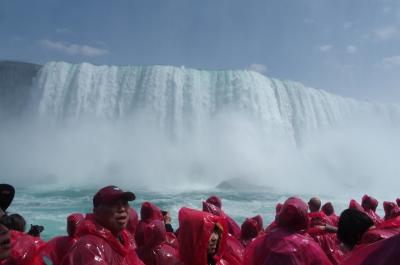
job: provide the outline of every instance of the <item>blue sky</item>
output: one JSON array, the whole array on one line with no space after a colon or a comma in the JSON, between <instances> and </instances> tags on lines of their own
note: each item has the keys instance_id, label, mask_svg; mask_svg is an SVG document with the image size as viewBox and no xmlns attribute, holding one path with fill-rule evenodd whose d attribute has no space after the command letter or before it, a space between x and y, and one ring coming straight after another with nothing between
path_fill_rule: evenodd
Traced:
<instances>
[{"instance_id":1,"label":"blue sky","mask_svg":"<svg viewBox=\"0 0 400 265\"><path fill-rule=\"evenodd\" d=\"M400 102L400 1L396 0L120 0L113 1L104 0L0 0L0 60L18 60L43 64L48 61L61 60L76 63L85 61L96 64L119 65L171 65L205 69L252 69L274 78L298 81L310 87L319 88L338 94L371 101Z\"/></svg>"}]
</instances>

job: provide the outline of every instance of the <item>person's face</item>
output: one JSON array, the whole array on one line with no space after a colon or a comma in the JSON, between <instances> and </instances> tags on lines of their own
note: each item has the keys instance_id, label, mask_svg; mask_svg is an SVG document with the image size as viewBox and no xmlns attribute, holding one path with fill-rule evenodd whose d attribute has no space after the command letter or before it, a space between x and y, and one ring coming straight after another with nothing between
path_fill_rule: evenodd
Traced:
<instances>
[{"instance_id":1,"label":"person's face","mask_svg":"<svg viewBox=\"0 0 400 265\"><path fill-rule=\"evenodd\" d=\"M213 232L210 237L209 239L208 248L208 254L214 255L216 252L218 245L219 239L219 235L217 233Z\"/></svg>"},{"instance_id":2,"label":"person's face","mask_svg":"<svg viewBox=\"0 0 400 265\"><path fill-rule=\"evenodd\" d=\"M126 227L129 220L129 216L128 212L129 208L129 203L123 200L119 200L111 204L103 204L95 208L94 211L97 221L102 225L111 231L114 235L118 235L119 232Z\"/></svg>"},{"instance_id":3,"label":"person's face","mask_svg":"<svg viewBox=\"0 0 400 265\"><path fill-rule=\"evenodd\" d=\"M167 224L171 222L171 218L169 212L168 212L163 216L164 222L164 223L168 223Z\"/></svg>"}]
</instances>

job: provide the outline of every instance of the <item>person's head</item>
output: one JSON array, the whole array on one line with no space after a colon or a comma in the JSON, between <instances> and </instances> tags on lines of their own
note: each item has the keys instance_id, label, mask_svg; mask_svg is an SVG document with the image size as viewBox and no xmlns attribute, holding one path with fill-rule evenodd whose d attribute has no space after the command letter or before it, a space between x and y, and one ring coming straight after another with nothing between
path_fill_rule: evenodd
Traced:
<instances>
[{"instance_id":1,"label":"person's head","mask_svg":"<svg viewBox=\"0 0 400 265\"><path fill-rule=\"evenodd\" d=\"M297 231L303 230L308 228L309 224L309 220L307 210L308 209L307 205L304 201L299 198L295 197L291 197L286 200L276 217L276 221L278 226L284 228Z\"/></svg>"},{"instance_id":2,"label":"person's head","mask_svg":"<svg viewBox=\"0 0 400 265\"><path fill-rule=\"evenodd\" d=\"M206 201L206 202L211 204L221 209L222 209L222 204L221 200L218 196L214 195L212 196L210 196Z\"/></svg>"},{"instance_id":3,"label":"person's head","mask_svg":"<svg viewBox=\"0 0 400 265\"><path fill-rule=\"evenodd\" d=\"M390 216L392 209L393 209L398 206L397 205L397 204L393 202L385 201L383 203L383 207L385 214L385 220L389 219L391 218L391 214Z\"/></svg>"},{"instance_id":4,"label":"person's head","mask_svg":"<svg viewBox=\"0 0 400 265\"><path fill-rule=\"evenodd\" d=\"M128 212L130 207L128 201L131 201L135 199L135 195L131 192L124 192L119 188L115 186L108 186L101 189L97 192L93 198L93 212L97 222L102 225L109 230L115 235L118 235L126 226L128 222L129 218Z\"/></svg>"},{"instance_id":5,"label":"person's head","mask_svg":"<svg viewBox=\"0 0 400 265\"><path fill-rule=\"evenodd\" d=\"M374 224L370 217L366 214L362 212L355 209L345 209L341 214L339 220L337 235L339 240L344 244L350 249L353 249L356 244L358 243L362 236L368 229L374 225Z\"/></svg>"},{"instance_id":6,"label":"person's head","mask_svg":"<svg viewBox=\"0 0 400 265\"><path fill-rule=\"evenodd\" d=\"M256 237L260 231L258 228L258 226L257 221L251 218L246 218L246 220L242 223L241 228L241 239L244 240L249 240Z\"/></svg>"},{"instance_id":7,"label":"person's head","mask_svg":"<svg viewBox=\"0 0 400 265\"><path fill-rule=\"evenodd\" d=\"M67 232L70 237L73 237L75 234L78 226L85 218L85 216L81 213L76 213L69 215L67 218Z\"/></svg>"},{"instance_id":8,"label":"person's head","mask_svg":"<svg viewBox=\"0 0 400 265\"><path fill-rule=\"evenodd\" d=\"M364 212L364 208L356 201L357 200L351 199L349 205L348 209L349 208L350 209L354 209L359 211Z\"/></svg>"},{"instance_id":9,"label":"person's head","mask_svg":"<svg viewBox=\"0 0 400 265\"><path fill-rule=\"evenodd\" d=\"M259 215L257 215L251 218L251 219L255 220L257 224L257 228L258 232L262 231L263 229L263 218Z\"/></svg>"},{"instance_id":10,"label":"person's head","mask_svg":"<svg viewBox=\"0 0 400 265\"><path fill-rule=\"evenodd\" d=\"M14 187L8 184L0 184L0 217L4 215L7 209L11 203L13 199L15 194L15 190Z\"/></svg>"},{"instance_id":11,"label":"person's head","mask_svg":"<svg viewBox=\"0 0 400 265\"><path fill-rule=\"evenodd\" d=\"M208 256L209 255L213 255L217 253L218 248L220 239L222 235L222 229L220 225L218 224L217 223L214 227L214 228L209 239L207 251Z\"/></svg>"},{"instance_id":12,"label":"person's head","mask_svg":"<svg viewBox=\"0 0 400 265\"><path fill-rule=\"evenodd\" d=\"M317 197L313 197L309 200L308 205L310 212L318 212L320 210L321 204L321 200Z\"/></svg>"},{"instance_id":13,"label":"person's head","mask_svg":"<svg viewBox=\"0 0 400 265\"><path fill-rule=\"evenodd\" d=\"M397 206L393 208L390 213L390 218L395 218L399 216L400 216L400 207Z\"/></svg>"},{"instance_id":14,"label":"person's head","mask_svg":"<svg viewBox=\"0 0 400 265\"><path fill-rule=\"evenodd\" d=\"M321 210L328 216L332 215L333 213L334 215L334 208L331 202L328 202L323 205Z\"/></svg>"},{"instance_id":15,"label":"person's head","mask_svg":"<svg viewBox=\"0 0 400 265\"><path fill-rule=\"evenodd\" d=\"M163 221L164 219L161 211L159 207L154 204L150 202L146 201L147 202L143 202L140 211L140 217L141 221L145 221L147 223L157 219Z\"/></svg>"},{"instance_id":16,"label":"person's head","mask_svg":"<svg viewBox=\"0 0 400 265\"><path fill-rule=\"evenodd\" d=\"M276 215L279 213L282 208L283 204L281 203L277 203L275 207L275 211Z\"/></svg>"},{"instance_id":17,"label":"person's head","mask_svg":"<svg viewBox=\"0 0 400 265\"><path fill-rule=\"evenodd\" d=\"M22 215L16 214L11 214L10 216L9 214L10 222L10 227L7 227L11 230L19 231L21 232L25 232L26 226L26 222Z\"/></svg>"},{"instance_id":18,"label":"person's head","mask_svg":"<svg viewBox=\"0 0 400 265\"><path fill-rule=\"evenodd\" d=\"M171 222L171 218L169 212L167 211L162 210L162 212L161 210L163 216L163 220L165 224L169 224Z\"/></svg>"},{"instance_id":19,"label":"person's head","mask_svg":"<svg viewBox=\"0 0 400 265\"><path fill-rule=\"evenodd\" d=\"M375 212L378 205L378 201L374 198L372 196L368 196L366 193L362 198L362 202L361 205L365 211L370 210L371 210Z\"/></svg>"}]
</instances>

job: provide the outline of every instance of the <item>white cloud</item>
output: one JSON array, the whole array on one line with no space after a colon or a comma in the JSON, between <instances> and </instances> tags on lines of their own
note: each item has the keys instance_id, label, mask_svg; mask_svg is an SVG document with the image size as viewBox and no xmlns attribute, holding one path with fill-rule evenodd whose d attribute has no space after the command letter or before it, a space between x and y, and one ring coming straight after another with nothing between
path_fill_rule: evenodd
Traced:
<instances>
[{"instance_id":1,"label":"white cloud","mask_svg":"<svg viewBox=\"0 0 400 265\"><path fill-rule=\"evenodd\" d=\"M381 63L378 64L378 67L386 69L391 69L395 68L400 67L400 55L396 55L398 56L387 57L383 59L382 59Z\"/></svg>"},{"instance_id":2,"label":"white cloud","mask_svg":"<svg viewBox=\"0 0 400 265\"><path fill-rule=\"evenodd\" d=\"M254 63L252 64L248 67L248 71L249 70L261 73L265 73L267 71L267 67L266 66L261 64Z\"/></svg>"},{"instance_id":3,"label":"white cloud","mask_svg":"<svg viewBox=\"0 0 400 265\"><path fill-rule=\"evenodd\" d=\"M325 45L323 45L318 47L319 51L324 52L328 52L332 50L333 49L333 45L327 44Z\"/></svg>"},{"instance_id":4,"label":"white cloud","mask_svg":"<svg viewBox=\"0 0 400 265\"><path fill-rule=\"evenodd\" d=\"M353 54L357 52L357 48L355 46L351 45L350 45L346 47L346 52L350 54Z\"/></svg>"},{"instance_id":5,"label":"white cloud","mask_svg":"<svg viewBox=\"0 0 400 265\"><path fill-rule=\"evenodd\" d=\"M98 48L87 45L70 44L70 43L55 41L45 39L38 42L43 47L49 49L58 51L66 53L70 55L81 55L89 57L101 56L109 53L109 51L105 49Z\"/></svg>"},{"instance_id":6,"label":"white cloud","mask_svg":"<svg viewBox=\"0 0 400 265\"><path fill-rule=\"evenodd\" d=\"M387 26L385 27L379 28L374 30L373 32L375 37L379 40L381 40L383 41L391 39L397 36L399 32L397 28L393 26Z\"/></svg>"}]
</instances>

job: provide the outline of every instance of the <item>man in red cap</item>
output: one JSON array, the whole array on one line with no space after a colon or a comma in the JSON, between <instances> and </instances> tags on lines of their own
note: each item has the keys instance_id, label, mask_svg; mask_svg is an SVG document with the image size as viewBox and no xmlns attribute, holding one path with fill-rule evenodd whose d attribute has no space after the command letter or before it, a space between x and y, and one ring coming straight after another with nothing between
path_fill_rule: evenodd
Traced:
<instances>
[{"instance_id":1,"label":"man in red cap","mask_svg":"<svg viewBox=\"0 0 400 265\"><path fill-rule=\"evenodd\" d=\"M87 214L85 220L78 228L77 235L79 238L75 245L71 248L61 264L66 265L129 265L143 265L143 263L137 256L129 232L125 229L129 220L129 205L128 201L134 201L135 195L131 192L125 192L115 186L108 186L99 190L93 198L93 214Z\"/></svg>"}]
</instances>

